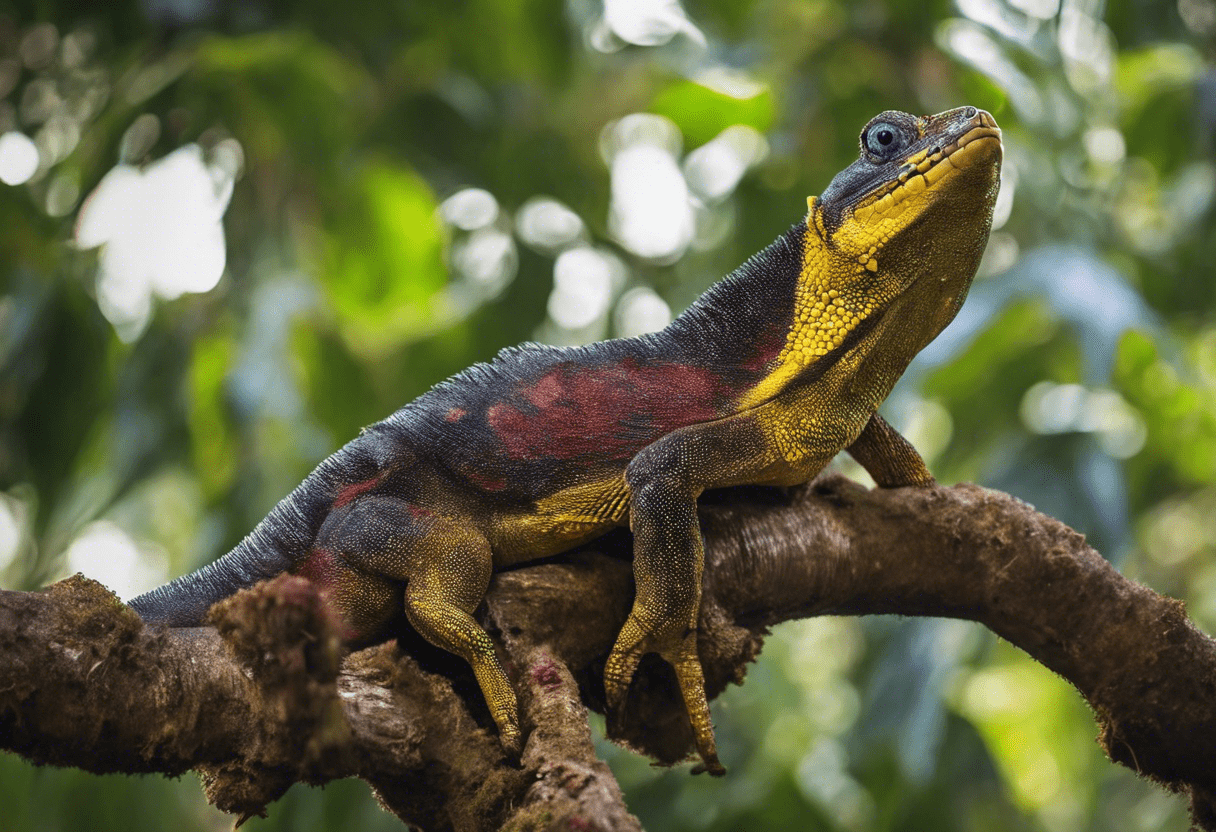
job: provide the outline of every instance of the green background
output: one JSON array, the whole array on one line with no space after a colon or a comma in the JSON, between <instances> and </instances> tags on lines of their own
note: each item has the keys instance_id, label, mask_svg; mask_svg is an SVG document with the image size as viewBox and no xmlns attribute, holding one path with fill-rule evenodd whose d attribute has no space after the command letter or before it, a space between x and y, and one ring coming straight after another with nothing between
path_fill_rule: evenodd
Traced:
<instances>
[{"instance_id":1,"label":"green background","mask_svg":"<svg viewBox=\"0 0 1216 832\"><path fill-rule=\"evenodd\" d=\"M0 586L30 590L75 571L109 574L68 556L73 541L109 534L140 555L143 580L181 574L226 551L328 452L446 376L525 339L573 343L620 332L612 310L573 330L549 314L557 251L523 236L512 219L531 197L553 197L582 219L582 242L613 270L606 310L630 289L650 288L675 311L803 216L806 199L856 156L858 130L881 109L933 112L968 103L991 110L1005 131L1004 199L984 265L960 317L911 369L883 411L915 441L942 482L969 480L1010 492L1076 528L1126 573L1182 600L1203 629L1216 632L1216 284L1214 1L959 1L716 0L663 4L654 45L629 44L610 31L595 0L333 3L320 0L152 0L90 4L0 2L0 130L33 137L43 162L29 181L0 189ZM819 619L779 627L745 682L713 706L728 779L709 781L603 746L644 826L656 830L1185 830L1185 804L1104 760L1089 710L1068 685L977 626L952 621ZM146 321L116 327L98 305L99 253L71 244L83 200L118 162L142 168L194 141L206 161L237 175L223 221L228 266L214 290L155 300ZM697 205L693 240L667 257L642 258L614 231L609 157L614 121L639 112L665 117L670 159L684 159L734 124L755 128L767 149L728 193ZM204 803L194 779L103 777L34 767L0 755L0 830L223 829L232 822ZM400 828L355 781L316 790L298 786L247 829ZM471 186L492 193L498 214L479 231L450 224L443 201ZM493 239L496 257L470 246Z\"/></svg>"}]
</instances>

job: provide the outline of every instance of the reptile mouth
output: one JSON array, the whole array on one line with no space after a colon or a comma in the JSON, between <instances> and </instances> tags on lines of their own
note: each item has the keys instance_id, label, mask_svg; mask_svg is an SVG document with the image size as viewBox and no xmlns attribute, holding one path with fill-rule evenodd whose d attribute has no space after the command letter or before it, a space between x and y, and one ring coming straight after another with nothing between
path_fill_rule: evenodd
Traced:
<instances>
[{"instance_id":1,"label":"reptile mouth","mask_svg":"<svg viewBox=\"0 0 1216 832\"><path fill-rule=\"evenodd\" d=\"M989 113L981 111L978 116L979 123L960 135L948 144L931 146L913 155L902 165L898 177L888 182L884 194L868 204L855 210L854 217L865 222L874 214L885 214L909 198L935 186L944 179L991 157L994 152L998 158L1002 154L1001 131Z\"/></svg>"}]
</instances>

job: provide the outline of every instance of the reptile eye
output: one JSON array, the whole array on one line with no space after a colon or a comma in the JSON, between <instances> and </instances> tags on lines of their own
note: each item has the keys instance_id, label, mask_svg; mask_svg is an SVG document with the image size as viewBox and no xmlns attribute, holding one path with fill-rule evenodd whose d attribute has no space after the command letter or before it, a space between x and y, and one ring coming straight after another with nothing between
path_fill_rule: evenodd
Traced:
<instances>
[{"instance_id":1,"label":"reptile eye","mask_svg":"<svg viewBox=\"0 0 1216 832\"><path fill-rule=\"evenodd\" d=\"M869 127L863 138L863 144L868 152L879 157L887 157L903 145L901 131L895 126L886 122L879 122Z\"/></svg>"}]
</instances>

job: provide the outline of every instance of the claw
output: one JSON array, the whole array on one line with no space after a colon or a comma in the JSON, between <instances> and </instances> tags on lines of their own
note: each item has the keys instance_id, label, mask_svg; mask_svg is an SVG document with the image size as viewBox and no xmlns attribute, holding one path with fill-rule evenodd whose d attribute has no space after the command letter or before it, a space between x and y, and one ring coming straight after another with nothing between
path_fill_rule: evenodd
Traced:
<instances>
[{"instance_id":1,"label":"claw","mask_svg":"<svg viewBox=\"0 0 1216 832\"><path fill-rule=\"evenodd\" d=\"M640 660L642 652L636 638L631 645L623 636L608 658L604 673L604 679L607 710L619 725L623 716L629 687ZM626 646L622 646L621 641L625 641Z\"/></svg>"},{"instance_id":2,"label":"claw","mask_svg":"<svg viewBox=\"0 0 1216 832\"><path fill-rule=\"evenodd\" d=\"M695 775L704 773L708 773L710 776L717 777L725 776L726 772L725 768L716 757L710 760L705 760L700 763L694 765L691 770L691 774Z\"/></svg>"},{"instance_id":3,"label":"claw","mask_svg":"<svg viewBox=\"0 0 1216 832\"><path fill-rule=\"evenodd\" d=\"M505 725L500 728L500 743L506 753L512 760L516 761L520 760L522 753L522 736L520 731L515 725Z\"/></svg>"}]
</instances>

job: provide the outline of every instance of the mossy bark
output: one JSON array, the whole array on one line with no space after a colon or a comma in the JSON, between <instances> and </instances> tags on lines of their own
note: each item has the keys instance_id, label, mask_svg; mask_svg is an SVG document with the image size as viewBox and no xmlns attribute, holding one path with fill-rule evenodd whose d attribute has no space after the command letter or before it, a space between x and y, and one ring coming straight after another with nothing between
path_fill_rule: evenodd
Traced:
<instances>
[{"instance_id":1,"label":"mossy bark","mask_svg":"<svg viewBox=\"0 0 1216 832\"><path fill-rule=\"evenodd\" d=\"M286 575L233 597L212 610L213 628L151 630L104 588L78 576L40 593L0 593L0 746L37 762L103 772L202 772L210 800L240 817L259 813L297 780L317 784L354 775L369 782L387 810L427 830L638 830L609 771L593 754L585 707L603 708L602 667L633 597L628 534L613 534L579 553L497 575L479 617L502 646L502 658L519 692L527 745L520 761L504 755L472 674L452 656L430 647L406 629L386 643L343 656L334 623L309 583ZM742 678L770 625L811 615L888 613L958 617L979 621L1073 683L1094 709L1108 756L1169 789L1191 792L1196 824L1215 830L1212 795L1216 795L1216 642L1193 627L1181 604L1124 578L1075 532L1008 495L970 485L868 491L837 476L786 492L747 488L706 496L701 509L707 559L699 642L710 696ZM617 739L666 764L690 757L693 736L667 665L646 660L631 688L624 720L612 727Z\"/></svg>"}]
</instances>

